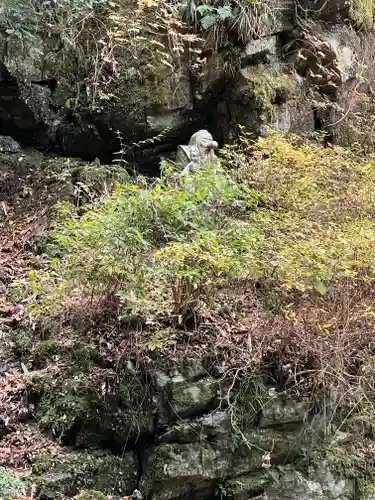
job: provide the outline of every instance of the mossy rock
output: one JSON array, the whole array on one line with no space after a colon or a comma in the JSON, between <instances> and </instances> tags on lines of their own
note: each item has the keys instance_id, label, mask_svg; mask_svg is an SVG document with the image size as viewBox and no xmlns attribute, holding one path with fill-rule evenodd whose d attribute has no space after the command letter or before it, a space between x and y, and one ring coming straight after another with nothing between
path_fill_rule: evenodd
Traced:
<instances>
[{"instance_id":1,"label":"mossy rock","mask_svg":"<svg viewBox=\"0 0 375 500\"><path fill-rule=\"evenodd\" d=\"M88 371L72 374L66 379L57 381L42 395L36 409L36 419L40 428L62 438L65 442L81 446L104 445L114 440L119 443L119 447L123 446L130 440L138 438L139 434L151 433L153 428L154 414L152 400L147 396L147 389L140 380L133 375L115 374L111 369L98 371ZM105 387L104 393L101 387Z\"/></svg>"},{"instance_id":2,"label":"mossy rock","mask_svg":"<svg viewBox=\"0 0 375 500\"><path fill-rule=\"evenodd\" d=\"M143 466L144 474L141 480L141 491L145 493L147 498L156 498L163 500L183 498L191 492L198 492L206 490L219 481L229 477L243 476L263 470L265 455L269 452L272 466L281 465L293 461L298 450L302 445L295 437L301 435L301 430L282 431L269 428L254 428L241 436L230 430L225 437L209 443L204 441L184 444L164 443L147 451ZM198 493L194 498L207 498Z\"/></svg>"},{"instance_id":3,"label":"mossy rock","mask_svg":"<svg viewBox=\"0 0 375 500\"><path fill-rule=\"evenodd\" d=\"M282 74L278 73L273 66L257 65L258 66L243 68L240 73L242 80L251 96L255 101L258 108L263 110L272 109L275 104L279 104L288 100L295 93L296 87L295 82L290 75Z\"/></svg>"},{"instance_id":4,"label":"mossy rock","mask_svg":"<svg viewBox=\"0 0 375 500\"><path fill-rule=\"evenodd\" d=\"M130 495L136 487L137 483L138 466L136 458L134 453L126 453L119 457L106 453L88 453L75 453L67 454L61 462L48 472L43 474L36 478L36 482L39 495L39 498L44 499L71 497L83 490L94 490L96 494L115 495L123 496ZM97 499L101 496L78 497L85 498Z\"/></svg>"},{"instance_id":5,"label":"mossy rock","mask_svg":"<svg viewBox=\"0 0 375 500\"><path fill-rule=\"evenodd\" d=\"M215 450L210 445L193 443L184 445L172 444L163 444L149 451L144 466L145 472L141 480L140 488L147 498L157 498L161 500L166 500L178 498L183 498L190 493L195 492L196 494L195 498L207 498L207 495L200 495L199 492L209 489L214 486L214 482L215 476L221 466L218 462Z\"/></svg>"},{"instance_id":6,"label":"mossy rock","mask_svg":"<svg viewBox=\"0 0 375 500\"><path fill-rule=\"evenodd\" d=\"M216 403L218 394L219 386L216 380L210 378L199 380L195 382L186 380L180 373L170 378L165 376L162 383L163 372L158 372L158 376L161 395L159 404L160 415L164 421L176 420L181 417L186 417L198 415L214 407Z\"/></svg>"},{"instance_id":7,"label":"mossy rock","mask_svg":"<svg viewBox=\"0 0 375 500\"><path fill-rule=\"evenodd\" d=\"M52 431L53 435L63 437L80 421L90 418L93 411L97 409L98 401L98 397L94 385L91 380L83 375L75 377L54 381L47 391L44 392L37 407L35 416L39 426L43 430Z\"/></svg>"},{"instance_id":8,"label":"mossy rock","mask_svg":"<svg viewBox=\"0 0 375 500\"><path fill-rule=\"evenodd\" d=\"M141 380L138 376L121 369L118 373L117 384L115 388L112 401L98 398L97 404L93 407L90 415L81 426L76 435L76 446L95 446L110 442L115 449L123 450L130 443L136 441L140 435L149 435L153 434L156 408L150 389L145 381Z\"/></svg>"},{"instance_id":9,"label":"mossy rock","mask_svg":"<svg viewBox=\"0 0 375 500\"><path fill-rule=\"evenodd\" d=\"M226 498L238 500L246 500L257 495L261 495L264 491L265 487L278 480L279 474L276 470L271 471L259 472L242 476L240 476L226 482L222 488Z\"/></svg>"}]
</instances>

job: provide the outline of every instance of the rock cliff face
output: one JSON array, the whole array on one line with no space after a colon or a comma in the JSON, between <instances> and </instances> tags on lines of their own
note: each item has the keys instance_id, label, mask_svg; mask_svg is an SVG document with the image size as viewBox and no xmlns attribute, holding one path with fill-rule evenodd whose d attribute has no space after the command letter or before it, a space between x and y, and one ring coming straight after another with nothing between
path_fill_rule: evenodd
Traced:
<instances>
[{"instance_id":1,"label":"rock cliff face","mask_svg":"<svg viewBox=\"0 0 375 500\"><path fill-rule=\"evenodd\" d=\"M358 139L361 134L357 113L359 109L368 108L367 96L371 89L368 83L373 78L373 33L369 31L357 32L359 11L344 2L330 0L319 8L314 4L303 4L280 0L260 13L249 30L244 32L240 22L221 28L227 43L212 41L209 30L202 33L207 39L203 47L202 62L198 69L182 61L179 70L159 84L155 91L155 81L143 77L137 81L125 60L121 69L125 79L122 87L116 88L117 98L112 104L103 103L95 107L67 107L63 104L77 97L77 90L68 82L74 80L74 75L53 73L53 67L48 70L49 85L41 84L46 76L45 60L49 42L34 37L26 49L8 37L0 41L1 64L0 69L0 133L11 137L24 146L34 146L64 155L93 159L97 157L107 161L120 149L119 133L125 146L169 129L156 144L145 143L128 153L144 171L156 171L162 153L175 152L177 144L186 142L193 132L200 128L207 128L221 143L236 137L238 125L243 125L255 135L267 133L267 125L280 130L307 134L325 131L332 142L343 143Z\"/></svg>"},{"instance_id":2,"label":"rock cliff face","mask_svg":"<svg viewBox=\"0 0 375 500\"><path fill-rule=\"evenodd\" d=\"M81 489L92 490L79 498L101 499L104 494L120 498L133 494L133 499L158 500L264 499L273 500L370 500L374 498L374 466L366 477L362 456L361 472L344 447L374 434L370 423L360 428L348 417L337 429L325 405L279 391L270 380L245 376L234 382L219 367L199 359L189 360L182 366L156 359L140 371L137 362L126 367L100 363L100 355L77 343L72 362L63 381L37 371L50 356L58 356L60 347L42 339L27 389L28 404L32 406L31 437L36 428L63 444L51 453L49 441L43 448L48 451L29 458L40 499L74 497ZM341 0L291 2L282 0L259 14L247 35L238 22L222 28L229 43L213 41L208 28L199 69L182 60L179 70L157 85L163 92L157 92L151 79L134 79L134 67L122 68L128 73L113 102L104 101L98 106L72 106L78 92L72 84L72 75L55 74L51 67L46 81L45 59L48 42L35 36L25 47L8 37L0 38L0 195L11 197L21 177L27 199L30 179L44 186L45 179L39 177L54 161L53 155L107 161L121 148L123 157L145 173L156 174L161 157L175 151L178 144L186 144L192 133L206 127L220 143L236 140L239 124L256 136L268 134L268 128L310 136L324 131L323 140L345 145L358 143L367 150L372 150L372 129L361 117L372 114L371 81L375 75L373 31L363 29L373 22L360 16L350 3ZM56 175L49 180L55 184L54 196L59 200L74 196L74 184ZM12 372L6 335L0 355L1 373ZM77 186L81 166L77 163L71 171ZM6 426L0 414L0 436L7 439ZM25 339L18 338L20 350ZM147 141L161 133L157 141Z\"/></svg>"},{"instance_id":3,"label":"rock cliff face","mask_svg":"<svg viewBox=\"0 0 375 500\"><path fill-rule=\"evenodd\" d=\"M48 397L39 394L40 402L36 404L39 425L49 428L77 450L84 448L89 451L76 451L60 458L36 479L42 498L58 498L62 495L71 496L82 488L98 490L103 493L115 495L130 495L136 490L146 499L246 499L253 498L313 500L323 499L355 500L357 486L354 478L340 476L334 462L330 463L321 446L328 447L328 440L324 440L324 431L329 423L310 401L278 393L275 388L262 381L245 377L240 383L240 390L231 388L209 370L193 359L178 368L173 366L170 370L152 369L149 373L149 392L145 394L145 386L138 382L139 373L125 370L117 373L119 387L108 387L106 394L95 393L94 387L79 387L77 376L62 387L52 388L53 382L35 378L34 383L39 386L49 384ZM92 450L98 445L112 449L117 455ZM242 402L233 408L231 392ZM318 449L323 453L311 461L312 452Z\"/></svg>"}]
</instances>

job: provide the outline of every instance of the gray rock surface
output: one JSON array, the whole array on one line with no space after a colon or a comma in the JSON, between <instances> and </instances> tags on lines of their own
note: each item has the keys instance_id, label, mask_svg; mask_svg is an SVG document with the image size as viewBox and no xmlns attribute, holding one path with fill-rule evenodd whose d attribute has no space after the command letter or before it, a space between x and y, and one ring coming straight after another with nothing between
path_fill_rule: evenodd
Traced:
<instances>
[{"instance_id":1,"label":"gray rock surface","mask_svg":"<svg viewBox=\"0 0 375 500\"><path fill-rule=\"evenodd\" d=\"M264 498L271 500L354 500L355 496L355 485L353 480L347 479L341 479L334 476L328 467L323 467L306 478L300 472L292 470L281 476L276 484L265 488L265 493Z\"/></svg>"},{"instance_id":2,"label":"gray rock surface","mask_svg":"<svg viewBox=\"0 0 375 500\"><path fill-rule=\"evenodd\" d=\"M21 147L19 143L9 136L4 136L0 135L0 152L5 153L18 153L21 151Z\"/></svg>"},{"instance_id":3,"label":"gray rock surface","mask_svg":"<svg viewBox=\"0 0 375 500\"><path fill-rule=\"evenodd\" d=\"M302 422L308 419L310 404L308 400L304 400L296 401L286 397L276 395L269 400L262 408L261 412L261 416L259 424L262 427L270 426L280 424L284 424Z\"/></svg>"},{"instance_id":4,"label":"gray rock surface","mask_svg":"<svg viewBox=\"0 0 375 500\"><path fill-rule=\"evenodd\" d=\"M241 435L234 432L229 432L222 438L210 442L204 441L186 444L164 443L149 450L143 467L145 472L141 482L141 491L147 495L154 494L155 498L168 500L182 497L189 492L209 489L214 486L215 481L229 477L236 477L252 472L261 471L268 466L269 461L274 465L292 460L302 443L298 436L295 432L254 428L248 430Z\"/></svg>"},{"instance_id":5,"label":"gray rock surface","mask_svg":"<svg viewBox=\"0 0 375 500\"><path fill-rule=\"evenodd\" d=\"M185 380L179 377L174 377L171 381L171 397L169 401L171 411L178 417L184 417L204 411L216 399L218 387L217 383L212 379L205 379L192 383Z\"/></svg>"}]
</instances>

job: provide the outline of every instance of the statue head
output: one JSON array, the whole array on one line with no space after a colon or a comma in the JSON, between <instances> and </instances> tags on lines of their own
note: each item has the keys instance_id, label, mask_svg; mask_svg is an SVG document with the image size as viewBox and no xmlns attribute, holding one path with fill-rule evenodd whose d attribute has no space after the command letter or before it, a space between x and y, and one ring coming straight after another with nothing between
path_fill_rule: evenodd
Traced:
<instances>
[{"instance_id":1,"label":"statue head","mask_svg":"<svg viewBox=\"0 0 375 500\"><path fill-rule=\"evenodd\" d=\"M189 142L189 147L196 147L198 150L200 155L205 156L212 154L214 150L218 148L218 142L214 141L212 135L206 130L200 130L194 134L191 138Z\"/></svg>"}]
</instances>

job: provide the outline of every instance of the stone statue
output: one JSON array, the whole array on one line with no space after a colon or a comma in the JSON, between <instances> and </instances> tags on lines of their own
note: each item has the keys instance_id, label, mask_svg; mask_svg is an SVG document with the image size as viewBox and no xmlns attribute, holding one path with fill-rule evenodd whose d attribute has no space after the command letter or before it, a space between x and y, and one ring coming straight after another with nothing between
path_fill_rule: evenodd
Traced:
<instances>
[{"instance_id":1,"label":"stone statue","mask_svg":"<svg viewBox=\"0 0 375 500\"><path fill-rule=\"evenodd\" d=\"M214 141L212 135L206 130L200 130L194 134L193 134L187 146L182 145L178 147L176 163L182 170L180 175L184 175L188 173L197 171L205 164L214 165L218 160L217 156L215 155L214 150L218 148L218 143Z\"/></svg>"}]
</instances>

